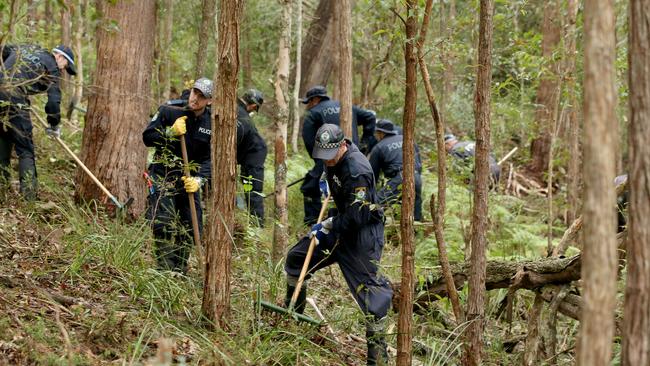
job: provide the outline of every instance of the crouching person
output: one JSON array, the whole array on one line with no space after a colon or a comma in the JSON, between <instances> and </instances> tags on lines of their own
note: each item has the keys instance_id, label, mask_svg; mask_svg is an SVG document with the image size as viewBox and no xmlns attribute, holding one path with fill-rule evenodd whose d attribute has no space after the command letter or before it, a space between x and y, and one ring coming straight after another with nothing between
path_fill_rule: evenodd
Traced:
<instances>
[{"instance_id":1,"label":"crouching person","mask_svg":"<svg viewBox=\"0 0 650 366\"><path fill-rule=\"evenodd\" d=\"M326 196L329 188L337 208L330 210L328 218L313 226L308 236L302 238L288 253L285 266L287 277L287 292L285 301L288 306L298 280L310 243L310 238L315 237L317 245L309 264L308 279L314 272L337 262L349 288L361 310L366 314L366 334L368 350L367 365L385 364L387 360L387 351L385 339L385 319L391 303L392 291L388 280L378 274L378 265L380 261L384 244L384 232L383 213L377 201L373 171L368 160L351 141L345 139L342 131L337 125L325 124L317 131L313 157L324 161L327 184L321 184L321 189ZM300 290L295 310L300 313L304 311L307 287L305 282Z\"/></svg>"}]
</instances>

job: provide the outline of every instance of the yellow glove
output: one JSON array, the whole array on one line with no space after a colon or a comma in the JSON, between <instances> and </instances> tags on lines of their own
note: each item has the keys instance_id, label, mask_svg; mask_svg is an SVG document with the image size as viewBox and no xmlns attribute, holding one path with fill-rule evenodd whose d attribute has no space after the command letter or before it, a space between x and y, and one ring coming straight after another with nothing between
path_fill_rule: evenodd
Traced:
<instances>
[{"instance_id":1,"label":"yellow glove","mask_svg":"<svg viewBox=\"0 0 650 366\"><path fill-rule=\"evenodd\" d=\"M192 177L182 176L182 178L181 178L184 183L184 187L187 193L193 193L197 192L200 188L202 184L202 179L199 177Z\"/></svg>"},{"instance_id":2,"label":"yellow glove","mask_svg":"<svg viewBox=\"0 0 650 366\"><path fill-rule=\"evenodd\" d=\"M183 116L176 119L173 125L169 128L167 132L169 136L177 136L184 135L186 132L186 122L187 116Z\"/></svg>"}]
</instances>

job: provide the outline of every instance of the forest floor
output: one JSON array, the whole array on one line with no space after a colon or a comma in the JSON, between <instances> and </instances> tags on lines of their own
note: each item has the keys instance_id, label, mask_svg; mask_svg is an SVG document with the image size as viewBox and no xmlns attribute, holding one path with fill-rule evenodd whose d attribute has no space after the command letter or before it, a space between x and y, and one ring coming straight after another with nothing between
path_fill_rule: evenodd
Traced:
<instances>
[{"instance_id":1,"label":"forest floor","mask_svg":"<svg viewBox=\"0 0 650 366\"><path fill-rule=\"evenodd\" d=\"M17 193L17 182L1 197L0 214L0 364L93 365L168 364L169 359L178 364L268 365L365 365L365 350L363 318L347 289L338 267L322 270L310 282L310 293L336 333L337 341L325 331L267 314L256 314L254 307L256 291L261 290L262 298L280 303L285 291L283 264L269 262L273 229L269 219L265 230L244 225L233 246L232 305L230 328L224 331L209 331L201 319L202 276L194 257L187 276L157 270L153 259L151 234L144 217L128 224L109 217L102 207L96 204L80 205L72 202L74 167L53 142L37 134L40 199L34 203L25 203ZM522 199L494 193L490 199L490 257L513 260L542 257L547 227L543 199ZM454 326L450 304L443 298L423 315L417 315L415 321L415 348L417 364L433 365L458 364L462 343L459 335L464 325ZM496 315L507 290L494 290L489 293L486 311L486 364L496 365L520 362L528 311L533 296L531 292L520 291L511 324ZM448 192L447 238L451 261L463 262L466 233L469 227L470 193L464 186L451 183ZM418 227L416 236L417 278L423 281L428 271L438 268L436 244L426 227ZM381 268L392 281L399 281L401 252L397 227L389 221L386 231L387 241ZM302 198L298 188L290 188L291 238L298 239L306 230L301 224ZM558 333L558 350L572 349L578 322L562 318ZM299 178L310 164L305 155L295 155L289 161L289 181ZM395 348L397 315L391 312L388 326L389 344ZM434 173L426 171L425 212L429 195L436 189ZM267 161L266 191L272 190L272 170L270 157ZM558 364L573 364L571 350L558 357ZM238 222L247 222L245 213L238 212ZM315 312L308 307L307 314L316 318ZM557 227L555 235L560 236L564 228ZM466 288L459 293L464 303ZM425 167L434 165L425 157ZM267 212L271 212L271 202L267 202Z\"/></svg>"}]
</instances>

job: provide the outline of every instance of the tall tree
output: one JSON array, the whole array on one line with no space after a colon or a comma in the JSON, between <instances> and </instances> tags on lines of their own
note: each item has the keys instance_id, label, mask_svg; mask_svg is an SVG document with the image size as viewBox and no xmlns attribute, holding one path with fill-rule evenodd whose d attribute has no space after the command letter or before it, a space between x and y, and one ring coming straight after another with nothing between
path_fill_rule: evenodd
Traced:
<instances>
[{"instance_id":1,"label":"tall tree","mask_svg":"<svg viewBox=\"0 0 650 366\"><path fill-rule=\"evenodd\" d=\"M76 50L75 65L77 73L74 80L74 92L70 103L68 115L70 118L74 111L73 107L80 103L83 96L84 66L84 60L82 51L84 34L86 31L86 24L85 17L88 6L88 0L76 0L73 17L74 41L74 49Z\"/></svg>"},{"instance_id":2,"label":"tall tree","mask_svg":"<svg viewBox=\"0 0 650 366\"><path fill-rule=\"evenodd\" d=\"M206 261L202 309L204 316L214 325L225 329L230 310L231 248L231 235L234 225L234 210L236 182L236 140L237 102L237 90L239 67L240 23L244 0L220 0L218 22L218 40L215 58L217 63L214 79L217 86L213 101L212 131L217 131L212 138L211 146L212 168L213 174L210 205L211 221L207 225L209 229L206 244Z\"/></svg>"},{"instance_id":3,"label":"tall tree","mask_svg":"<svg viewBox=\"0 0 650 366\"><path fill-rule=\"evenodd\" d=\"M431 209L434 226L434 231L437 243L439 260L445 280L448 295L452 304L453 311L457 321L462 321L463 315L448 258L444 238L444 223L446 180L446 154L444 142L444 133L445 127L434 96L428 69L424 57L424 43L426 40L429 24L433 0L427 0L422 24L416 46L418 61L427 97L431 111L436 133L437 152L438 157L438 204L435 206L435 195L431 196Z\"/></svg>"},{"instance_id":4,"label":"tall tree","mask_svg":"<svg viewBox=\"0 0 650 366\"><path fill-rule=\"evenodd\" d=\"M618 135L617 120L615 112L616 103L615 80L615 16L613 0L586 0L584 8L584 99L583 103L584 119L584 151L583 174L584 187L583 226L583 245L581 274L583 281L583 298L578 346L578 365L610 365L612 352L612 340L614 332L614 314L616 302L617 247L616 238L616 213L614 207L616 197L614 184L615 172L615 160Z\"/></svg>"},{"instance_id":5,"label":"tall tree","mask_svg":"<svg viewBox=\"0 0 650 366\"><path fill-rule=\"evenodd\" d=\"M569 207L567 220L570 224L578 217L579 195L578 189L580 175L579 173L581 156L580 143L580 123L578 119L578 100L576 86L576 75L575 71L576 57L576 40L577 38L576 25L578 5L578 0L568 0L567 5L567 17L565 39L565 74L567 91L570 96L569 105L567 112L568 124L568 134L569 156L572 156L568 163L568 201Z\"/></svg>"},{"instance_id":6,"label":"tall tree","mask_svg":"<svg viewBox=\"0 0 650 366\"><path fill-rule=\"evenodd\" d=\"M277 110L275 117L275 146L274 150L275 158L275 209L274 238L272 252L272 260L274 264L281 259L284 254L288 241L288 209L286 176L287 170L287 129L289 117L289 96L288 83L290 63L291 21L292 0L279 0L282 7L282 30L279 42L278 66L274 88Z\"/></svg>"},{"instance_id":7,"label":"tall tree","mask_svg":"<svg viewBox=\"0 0 650 366\"><path fill-rule=\"evenodd\" d=\"M403 123L404 129L403 160L402 204L400 225L401 229L402 249L401 297L399 304L399 312L397 346L397 365L404 366L412 364L412 346L411 342L412 332L413 290L415 285L414 276L414 195L415 190L414 179L415 170L414 135L416 115L417 91L417 62L414 45L417 29L417 0L407 0L407 9L405 55L406 81Z\"/></svg>"},{"instance_id":8,"label":"tall tree","mask_svg":"<svg viewBox=\"0 0 650 366\"><path fill-rule=\"evenodd\" d=\"M488 226L487 218L488 214L488 187L490 172L488 160L489 156L490 134L491 75L492 45L494 0L480 0L480 12L477 79L474 100L475 128L476 141L474 190L471 229L471 245L469 287L467 318L468 324L466 334L467 342L465 358L467 365L480 365L482 360L485 296L487 232Z\"/></svg>"},{"instance_id":9,"label":"tall tree","mask_svg":"<svg viewBox=\"0 0 650 366\"><path fill-rule=\"evenodd\" d=\"M650 177L647 170L650 165L650 102L650 2L641 0L631 0L629 11L629 52L630 124L628 136L629 140L629 181L630 199L628 213L629 218L627 250L627 276L625 296L622 357L622 365L650 365L650 247L650 205Z\"/></svg>"},{"instance_id":10,"label":"tall tree","mask_svg":"<svg viewBox=\"0 0 650 366\"><path fill-rule=\"evenodd\" d=\"M134 197L134 203L129 209L131 214L138 214L144 211L145 203L145 195L141 183L141 173L146 163L146 147L142 144L141 135L147 121L143 117L149 113L149 105L139 98L150 95L150 77L153 60L154 35L151 31L155 26L155 0L144 0L136 2L127 1L97 2L97 8L101 21L96 30L97 44L97 61L93 78L96 92L89 98L81 151L81 158L87 166L108 189L118 197ZM76 196L86 199L105 199L104 194L84 172L79 170L77 174ZM111 23L117 24L116 29L105 26Z\"/></svg>"},{"instance_id":11,"label":"tall tree","mask_svg":"<svg viewBox=\"0 0 650 366\"><path fill-rule=\"evenodd\" d=\"M292 125L291 142L292 150L294 153L298 152L298 138L300 126L300 115L299 106L301 75L302 60L301 56L302 42L302 0L295 0L297 17L296 18L296 51L295 72L292 103Z\"/></svg>"},{"instance_id":12,"label":"tall tree","mask_svg":"<svg viewBox=\"0 0 650 366\"><path fill-rule=\"evenodd\" d=\"M540 130L539 135L531 143L531 159L530 170L539 176L548 168L549 162L549 155L551 147L552 122L554 121L557 102L559 75L558 68L558 64L554 59L555 52L558 46L560 39L559 11L557 1L553 0L544 3L544 12L542 28L542 56L545 60L545 66L537 92L536 101L537 109L535 115L535 121Z\"/></svg>"},{"instance_id":13,"label":"tall tree","mask_svg":"<svg viewBox=\"0 0 650 366\"><path fill-rule=\"evenodd\" d=\"M159 80L160 94L159 101L164 101L170 99L171 79L171 57L170 52L173 33L173 0L162 0L164 3L162 9L163 22L160 31L160 54L159 54L161 65L159 75Z\"/></svg>"},{"instance_id":14,"label":"tall tree","mask_svg":"<svg viewBox=\"0 0 650 366\"><path fill-rule=\"evenodd\" d=\"M302 51L302 63L300 95L304 95L307 89L315 85L326 85L328 81L334 65L334 43L336 32L333 22L335 11L336 2L331 0L320 0L314 13L313 18L306 35Z\"/></svg>"},{"instance_id":15,"label":"tall tree","mask_svg":"<svg viewBox=\"0 0 650 366\"><path fill-rule=\"evenodd\" d=\"M197 74L194 76L201 77L207 73L206 66L208 51L208 45L210 44L211 38L214 32L216 9L216 0L202 0L202 10L201 12L202 16L198 36L198 45L196 54L195 69Z\"/></svg>"},{"instance_id":16,"label":"tall tree","mask_svg":"<svg viewBox=\"0 0 650 366\"><path fill-rule=\"evenodd\" d=\"M338 60L337 71L340 103L341 103L340 118L340 125L346 137L352 138L352 89L353 85L352 80L352 58L351 9L350 0L337 0L337 6L338 44L337 48L339 55Z\"/></svg>"}]
</instances>

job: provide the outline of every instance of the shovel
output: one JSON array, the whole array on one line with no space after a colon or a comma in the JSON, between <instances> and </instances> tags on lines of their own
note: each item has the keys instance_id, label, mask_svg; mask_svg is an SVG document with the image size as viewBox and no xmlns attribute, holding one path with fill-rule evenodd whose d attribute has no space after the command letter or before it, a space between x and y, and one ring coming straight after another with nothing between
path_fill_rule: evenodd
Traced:
<instances>
[{"instance_id":1,"label":"shovel","mask_svg":"<svg viewBox=\"0 0 650 366\"><path fill-rule=\"evenodd\" d=\"M188 192L188 197L190 206L192 226L193 228L194 243L197 249L199 265L203 263L203 253L200 236L196 206L194 198L194 193ZM180 140L182 156L184 164L184 175L189 178L190 178L189 160L186 145L185 135L179 135Z\"/></svg>"},{"instance_id":2,"label":"shovel","mask_svg":"<svg viewBox=\"0 0 650 366\"><path fill-rule=\"evenodd\" d=\"M74 153L64 142L60 137L53 137L74 160L77 164L106 195L115 205L120 212L129 207L133 202L133 198L129 197L124 203L119 202L119 201L96 177ZM47 124L41 116L35 113L31 113L37 118L43 128L48 128Z\"/></svg>"}]
</instances>

